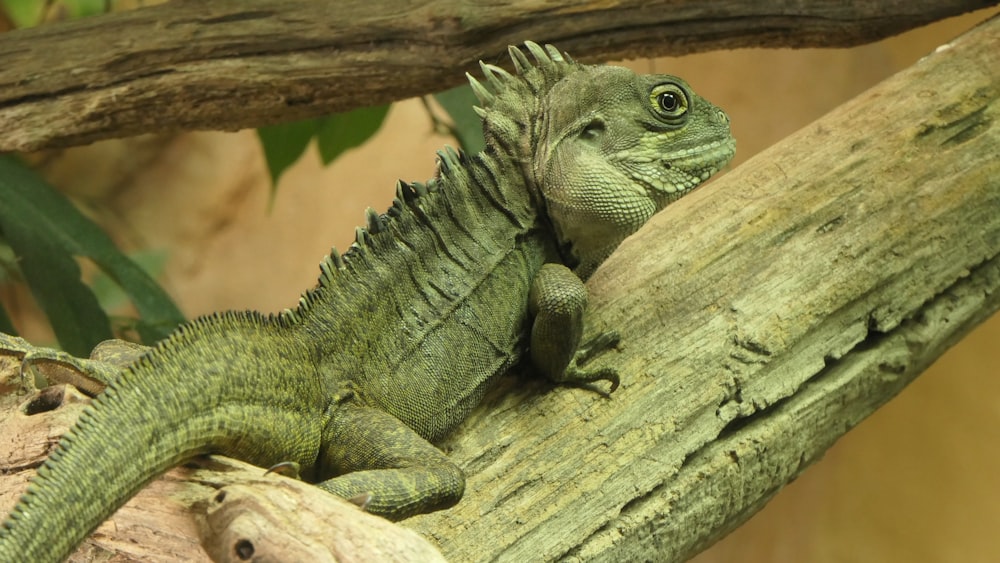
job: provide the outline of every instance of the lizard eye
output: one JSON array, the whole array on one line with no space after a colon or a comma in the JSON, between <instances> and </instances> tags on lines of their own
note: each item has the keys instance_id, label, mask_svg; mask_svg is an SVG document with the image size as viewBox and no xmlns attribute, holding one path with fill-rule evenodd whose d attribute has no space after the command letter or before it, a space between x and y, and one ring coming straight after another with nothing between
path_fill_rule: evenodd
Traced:
<instances>
[{"instance_id":1,"label":"lizard eye","mask_svg":"<svg viewBox=\"0 0 1000 563\"><path fill-rule=\"evenodd\" d=\"M675 92L666 92L659 94L658 99L659 105L662 110L669 113L674 112L682 105L680 99Z\"/></svg>"},{"instance_id":2,"label":"lizard eye","mask_svg":"<svg viewBox=\"0 0 1000 563\"><path fill-rule=\"evenodd\" d=\"M678 118L686 114L689 108L689 100L687 95L683 88L677 84L668 82L658 85L651 90L650 95L650 101L653 106L656 113L665 118L670 119Z\"/></svg>"}]
</instances>

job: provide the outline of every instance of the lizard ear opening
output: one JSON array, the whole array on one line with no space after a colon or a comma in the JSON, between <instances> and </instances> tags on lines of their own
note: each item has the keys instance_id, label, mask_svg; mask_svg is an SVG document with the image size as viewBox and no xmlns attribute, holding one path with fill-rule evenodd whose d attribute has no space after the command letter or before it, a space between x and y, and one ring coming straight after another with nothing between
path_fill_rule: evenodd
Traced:
<instances>
[{"instance_id":1,"label":"lizard ear opening","mask_svg":"<svg viewBox=\"0 0 1000 563\"><path fill-rule=\"evenodd\" d=\"M584 126L579 135L581 139L588 141L595 141L601 137L606 130L606 126L603 120L599 118L594 118Z\"/></svg>"}]
</instances>

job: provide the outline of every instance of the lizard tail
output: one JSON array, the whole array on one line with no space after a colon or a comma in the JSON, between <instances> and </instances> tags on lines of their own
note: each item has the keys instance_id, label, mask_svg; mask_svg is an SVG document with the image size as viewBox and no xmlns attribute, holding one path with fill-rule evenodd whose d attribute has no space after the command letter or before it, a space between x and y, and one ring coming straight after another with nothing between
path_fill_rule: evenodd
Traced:
<instances>
[{"instance_id":1,"label":"lizard tail","mask_svg":"<svg viewBox=\"0 0 1000 563\"><path fill-rule=\"evenodd\" d=\"M186 419L175 424L151 423L159 415L154 411L123 407L115 394L108 396L107 392L84 410L78 421L64 436L42 465L18 503L0 528L0 562L29 561L61 561L104 520L148 482L180 461L206 451L211 431L203 418Z\"/></svg>"},{"instance_id":2,"label":"lizard tail","mask_svg":"<svg viewBox=\"0 0 1000 563\"><path fill-rule=\"evenodd\" d=\"M307 419L310 412L315 416L315 405L303 405L301 397L318 393L287 382L292 381L279 362L276 368L245 351L239 356L219 361L218 341L205 343L203 351L187 348L182 357L171 356L169 349L159 348L126 370L89 405L46 460L0 529L0 563L62 561L101 523L151 480L186 459L205 453L238 453L239 457L265 466L289 459L311 466L318 450L319 432ZM204 352L215 347L215 359Z\"/></svg>"}]
</instances>

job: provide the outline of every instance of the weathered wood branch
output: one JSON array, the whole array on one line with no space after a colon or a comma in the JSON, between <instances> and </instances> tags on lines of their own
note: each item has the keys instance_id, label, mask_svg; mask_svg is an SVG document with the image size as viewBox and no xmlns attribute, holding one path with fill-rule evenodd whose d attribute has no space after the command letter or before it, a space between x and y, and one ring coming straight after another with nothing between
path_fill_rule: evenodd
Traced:
<instances>
[{"instance_id":1,"label":"weathered wood branch","mask_svg":"<svg viewBox=\"0 0 1000 563\"><path fill-rule=\"evenodd\" d=\"M406 0L315 2L308 0L218 0L208 3L176 0L159 6L0 34L0 151L27 151L147 133L193 129L234 130L330 113L443 90L462 82L461 69L472 70L478 59L507 61L503 49L526 39L554 43L582 60L682 54L712 49L757 46L845 46L871 41L937 20L994 4L989 0L857 0L849 2L783 0L763 3L745 0L707 3L684 0L630 0L607 4L579 0L554 6L538 0L518 0L480 5L439 0L416 3Z\"/></svg>"},{"instance_id":2,"label":"weathered wood branch","mask_svg":"<svg viewBox=\"0 0 1000 563\"><path fill-rule=\"evenodd\" d=\"M967 331L1000 306L1000 23L1000 16L978 27L664 211L620 248L589 282L595 322L623 330L623 351L609 360L626 374L623 386L607 402L582 390L502 398L464 427L451 446L470 474L468 500L452 510L411 520L408 525L435 539L450 560L552 560L564 557L605 560L671 560L690 556L746 519L846 431L894 395Z\"/></svg>"},{"instance_id":3,"label":"weathered wood branch","mask_svg":"<svg viewBox=\"0 0 1000 563\"><path fill-rule=\"evenodd\" d=\"M465 500L451 510L409 519L404 525L433 540L449 560L678 559L689 556L739 524L819 456L835 439L894 395L966 332L1000 306L1000 19L996 17L664 211L625 244L591 279L593 321L623 331L623 349L595 361L618 366L624 385L608 400L584 389L542 389L543 385L512 378L445 445L470 476ZM191 493L234 480L232 474L179 469L153 484L102 528L97 543L130 555L194 557L199 553L187 507L215 492ZM11 505L37 452L26 451L7 467L21 470L0 476L0 511ZM43 415L34 447L52 441L51 416ZM13 417L1 422L0 449L9 447Z\"/></svg>"}]
</instances>

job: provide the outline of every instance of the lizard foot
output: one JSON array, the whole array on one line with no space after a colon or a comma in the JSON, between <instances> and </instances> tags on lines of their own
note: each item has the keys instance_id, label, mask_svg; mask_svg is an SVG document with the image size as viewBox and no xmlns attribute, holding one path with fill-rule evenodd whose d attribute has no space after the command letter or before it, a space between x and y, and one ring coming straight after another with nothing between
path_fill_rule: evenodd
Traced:
<instances>
[{"instance_id":1,"label":"lizard foot","mask_svg":"<svg viewBox=\"0 0 1000 563\"><path fill-rule=\"evenodd\" d=\"M584 384L600 381L607 381L612 385L607 392L597 391L607 397L619 387L620 377L616 369L610 367L587 370L582 367L596 357L616 347L620 340L620 335L615 331L605 331L596 335L580 346L565 372L564 381L569 383Z\"/></svg>"},{"instance_id":2,"label":"lizard foot","mask_svg":"<svg viewBox=\"0 0 1000 563\"><path fill-rule=\"evenodd\" d=\"M601 332L588 340L579 347L574 358L574 364L579 365L584 365L589 362L595 357L616 347L620 343L621 339L620 335L617 331L612 330Z\"/></svg>"},{"instance_id":3,"label":"lizard foot","mask_svg":"<svg viewBox=\"0 0 1000 563\"><path fill-rule=\"evenodd\" d=\"M566 370L563 383L574 385L578 385L586 387L595 391L608 398L620 385L620 377L616 369L612 368L601 368L594 370L582 370L572 363ZM610 389L606 392L593 388L586 384L595 382L597 381L608 381L611 385Z\"/></svg>"},{"instance_id":4,"label":"lizard foot","mask_svg":"<svg viewBox=\"0 0 1000 563\"><path fill-rule=\"evenodd\" d=\"M30 375L40 374L48 384L67 383L73 385L86 394L93 397L100 393L120 372L125 367L149 348L119 340L106 340L95 347L90 359L76 357L62 351L51 348L33 346L22 338L6 334L0 332L0 355L9 355L21 358L20 375L22 381Z\"/></svg>"}]
</instances>

